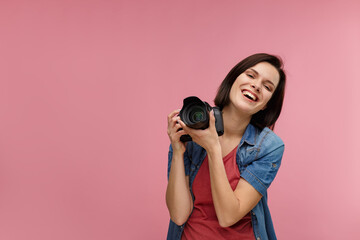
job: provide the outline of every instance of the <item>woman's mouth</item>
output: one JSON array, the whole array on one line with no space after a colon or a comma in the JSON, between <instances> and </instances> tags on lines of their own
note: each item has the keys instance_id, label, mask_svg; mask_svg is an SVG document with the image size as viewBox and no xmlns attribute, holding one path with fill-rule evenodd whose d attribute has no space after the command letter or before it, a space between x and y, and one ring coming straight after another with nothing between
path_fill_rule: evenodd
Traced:
<instances>
[{"instance_id":1,"label":"woman's mouth","mask_svg":"<svg viewBox=\"0 0 360 240\"><path fill-rule=\"evenodd\" d=\"M257 96L253 93L247 90L243 90L242 92L245 97L253 101L257 101L258 100Z\"/></svg>"}]
</instances>

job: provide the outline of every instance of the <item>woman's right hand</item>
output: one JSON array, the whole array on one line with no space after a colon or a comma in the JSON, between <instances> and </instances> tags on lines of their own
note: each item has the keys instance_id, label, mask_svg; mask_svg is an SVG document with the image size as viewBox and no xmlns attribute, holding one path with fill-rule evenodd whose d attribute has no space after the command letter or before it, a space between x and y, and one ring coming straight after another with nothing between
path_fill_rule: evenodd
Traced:
<instances>
[{"instance_id":1,"label":"woman's right hand","mask_svg":"<svg viewBox=\"0 0 360 240\"><path fill-rule=\"evenodd\" d=\"M186 147L185 143L184 143L180 141L180 137L185 134L186 134L183 129L179 130L182 126L177 122L180 118L178 115L180 111L179 109L174 111L168 115L168 126L167 131L174 153L176 152L184 154Z\"/></svg>"}]
</instances>

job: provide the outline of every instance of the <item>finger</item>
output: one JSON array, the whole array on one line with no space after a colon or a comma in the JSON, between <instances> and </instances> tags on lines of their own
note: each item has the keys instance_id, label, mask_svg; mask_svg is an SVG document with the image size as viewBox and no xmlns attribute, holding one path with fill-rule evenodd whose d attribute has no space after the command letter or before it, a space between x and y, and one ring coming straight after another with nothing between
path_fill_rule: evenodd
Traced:
<instances>
[{"instance_id":1,"label":"finger","mask_svg":"<svg viewBox=\"0 0 360 240\"><path fill-rule=\"evenodd\" d=\"M178 110L175 110L168 115L168 121L169 121L180 112L180 109L176 109Z\"/></svg>"},{"instance_id":2,"label":"finger","mask_svg":"<svg viewBox=\"0 0 360 240\"><path fill-rule=\"evenodd\" d=\"M211 110L210 113L210 119L215 121L214 110Z\"/></svg>"},{"instance_id":3,"label":"finger","mask_svg":"<svg viewBox=\"0 0 360 240\"><path fill-rule=\"evenodd\" d=\"M180 127L181 128L183 127L176 121L174 122L172 123L174 124L170 124L172 125L168 127L168 135L171 135L179 131Z\"/></svg>"},{"instance_id":4,"label":"finger","mask_svg":"<svg viewBox=\"0 0 360 240\"><path fill-rule=\"evenodd\" d=\"M174 126L174 128L176 132L179 131L180 127L181 129L182 127L179 123L175 123L177 124Z\"/></svg>"},{"instance_id":5,"label":"finger","mask_svg":"<svg viewBox=\"0 0 360 240\"><path fill-rule=\"evenodd\" d=\"M182 129L178 131L174 134L174 137L179 138L181 138L179 137L186 134L184 130Z\"/></svg>"},{"instance_id":6,"label":"finger","mask_svg":"<svg viewBox=\"0 0 360 240\"><path fill-rule=\"evenodd\" d=\"M176 115L175 117L174 117L169 120L168 121L168 128L167 126L168 132L171 132L169 133L174 132L177 130L176 127L177 129L176 125L178 124Z\"/></svg>"},{"instance_id":7,"label":"finger","mask_svg":"<svg viewBox=\"0 0 360 240\"><path fill-rule=\"evenodd\" d=\"M168 119L168 127L169 127L173 128L177 122L177 121L179 118L179 117L175 115L176 116L172 116L172 118ZM172 114L168 115L171 116L171 115Z\"/></svg>"},{"instance_id":8,"label":"finger","mask_svg":"<svg viewBox=\"0 0 360 240\"><path fill-rule=\"evenodd\" d=\"M180 119L180 117L179 116L175 116L171 119L170 123L169 123L172 128L174 128Z\"/></svg>"},{"instance_id":9,"label":"finger","mask_svg":"<svg viewBox=\"0 0 360 240\"><path fill-rule=\"evenodd\" d=\"M214 115L214 111L212 109L209 114L210 118L210 126L215 126L215 120L216 120Z\"/></svg>"},{"instance_id":10,"label":"finger","mask_svg":"<svg viewBox=\"0 0 360 240\"><path fill-rule=\"evenodd\" d=\"M194 129L190 128L181 120L178 121L185 134L187 134L191 136L192 136L194 130L197 131Z\"/></svg>"},{"instance_id":11,"label":"finger","mask_svg":"<svg viewBox=\"0 0 360 240\"><path fill-rule=\"evenodd\" d=\"M180 124L180 125L185 131L189 130L189 129L184 122L180 119L178 119L178 124Z\"/></svg>"},{"instance_id":12,"label":"finger","mask_svg":"<svg viewBox=\"0 0 360 240\"><path fill-rule=\"evenodd\" d=\"M179 131L173 134L172 136L172 140L175 141L179 141L181 136L184 135L185 135L187 134L183 131L185 130L179 130Z\"/></svg>"},{"instance_id":13,"label":"finger","mask_svg":"<svg viewBox=\"0 0 360 240\"><path fill-rule=\"evenodd\" d=\"M168 134L171 135L173 135L182 130L183 130L180 124L176 124L173 128L169 128L168 130Z\"/></svg>"}]
</instances>

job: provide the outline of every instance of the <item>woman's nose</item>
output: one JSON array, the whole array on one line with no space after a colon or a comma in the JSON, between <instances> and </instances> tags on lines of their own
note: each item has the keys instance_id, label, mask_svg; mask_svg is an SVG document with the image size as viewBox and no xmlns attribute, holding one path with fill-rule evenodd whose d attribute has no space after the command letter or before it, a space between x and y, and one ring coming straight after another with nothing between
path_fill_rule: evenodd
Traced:
<instances>
[{"instance_id":1,"label":"woman's nose","mask_svg":"<svg viewBox=\"0 0 360 240\"><path fill-rule=\"evenodd\" d=\"M252 83L251 86L254 90L255 88L255 91L260 92L260 86L259 88L258 84Z\"/></svg>"}]
</instances>

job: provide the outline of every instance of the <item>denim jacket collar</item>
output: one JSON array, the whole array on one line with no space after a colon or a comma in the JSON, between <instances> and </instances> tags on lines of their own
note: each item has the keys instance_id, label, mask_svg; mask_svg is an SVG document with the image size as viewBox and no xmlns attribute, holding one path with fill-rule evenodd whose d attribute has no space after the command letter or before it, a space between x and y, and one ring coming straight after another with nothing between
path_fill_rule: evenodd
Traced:
<instances>
[{"instance_id":1,"label":"denim jacket collar","mask_svg":"<svg viewBox=\"0 0 360 240\"><path fill-rule=\"evenodd\" d=\"M255 145L256 136L258 131L256 127L255 128L252 124L248 124L247 128L246 128L242 138L239 146L242 146L244 142L245 142L250 145Z\"/></svg>"}]
</instances>

